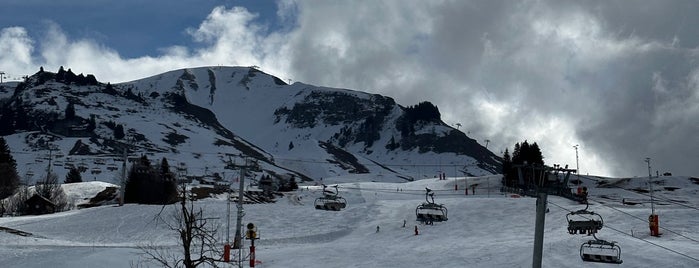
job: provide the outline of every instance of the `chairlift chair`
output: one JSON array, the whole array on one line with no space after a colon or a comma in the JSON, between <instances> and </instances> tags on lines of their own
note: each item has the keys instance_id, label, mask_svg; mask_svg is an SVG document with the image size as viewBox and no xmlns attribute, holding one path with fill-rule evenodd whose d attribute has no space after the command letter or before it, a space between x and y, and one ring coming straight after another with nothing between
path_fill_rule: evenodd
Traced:
<instances>
[{"instance_id":1,"label":"chairlift chair","mask_svg":"<svg viewBox=\"0 0 699 268\"><path fill-rule=\"evenodd\" d=\"M444 205L434 203L434 194L430 188L426 188L426 194L425 196L426 202L421 204L417 206L416 211L416 220L427 224L431 224L434 222L440 222L448 220L447 214L448 210ZM431 201L427 198L430 197Z\"/></svg>"},{"instance_id":2,"label":"chairlift chair","mask_svg":"<svg viewBox=\"0 0 699 268\"><path fill-rule=\"evenodd\" d=\"M323 185L323 196L315 199L314 204L314 208L322 210L328 210L339 211L346 208L347 202L344 198L338 195L338 185L334 186L335 190L334 192L326 189L328 187L325 185Z\"/></svg>"},{"instance_id":3,"label":"chairlift chair","mask_svg":"<svg viewBox=\"0 0 699 268\"><path fill-rule=\"evenodd\" d=\"M571 234L584 234L591 235L597 233L603 226L603 221L602 216L592 211L587 210L588 206L586 203L586 208L578 211L571 212L566 215L566 219L568 223L568 232Z\"/></svg>"},{"instance_id":4,"label":"chairlift chair","mask_svg":"<svg viewBox=\"0 0 699 268\"><path fill-rule=\"evenodd\" d=\"M582 244L580 248L580 255L583 261L590 262L595 262L616 264L620 264L624 261L621 260L621 249L619 245L614 241L610 242L604 240L598 239L595 236L595 240L590 240Z\"/></svg>"}]
</instances>

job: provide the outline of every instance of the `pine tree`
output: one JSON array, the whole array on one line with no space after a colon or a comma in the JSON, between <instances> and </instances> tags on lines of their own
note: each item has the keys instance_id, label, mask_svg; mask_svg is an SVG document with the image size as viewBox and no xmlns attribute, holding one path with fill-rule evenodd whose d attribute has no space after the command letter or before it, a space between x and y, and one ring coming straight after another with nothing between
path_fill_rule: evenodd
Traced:
<instances>
[{"instance_id":1,"label":"pine tree","mask_svg":"<svg viewBox=\"0 0 699 268\"><path fill-rule=\"evenodd\" d=\"M504 155L503 156L502 171L504 183L507 186L513 186L512 169L512 162L508 149L505 149Z\"/></svg>"},{"instance_id":2,"label":"pine tree","mask_svg":"<svg viewBox=\"0 0 699 268\"><path fill-rule=\"evenodd\" d=\"M171 180L172 178L173 177L171 172L170 171L169 164L166 158L163 157L161 161L160 168L160 177L165 180Z\"/></svg>"},{"instance_id":3,"label":"pine tree","mask_svg":"<svg viewBox=\"0 0 699 268\"><path fill-rule=\"evenodd\" d=\"M16 169L16 162L12 156L9 148L4 137L0 137L0 199L3 199L13 194L17 188L19 184L20 179Z\"/></svg>"},{"instance_id":4,"label":"pine tree","mask_svg":"<svg viewBox=\"0 0 699 268\"><path fill-rule=\"evenodd\" d=\"M125 136L124 130L122 125L120 124L119 124L115 126L114 131L114 135L115 139L119 140L124 138Z\"/></svg>"},{"instance_id":5,"label":"pine tree","mask_svg":"<svg viewBox=\"0 0 699 268\"><path fill-rule=\"evenodd\" d=\"M543 157L542 153L537 143L535 141L530 147L530 160L534 163L542 165L544 164Z\"/></svg>"},{"instance_id":6,"label":"pine tree","mask_svg":"<svg viewBox=\"0 0 699 268\"><path fill-rule=\"evenodd\" d=\"M514 149L512 155L512 163L515 164L521 164L521 148L519 143L517 143L514 145Z\"/></svg>"},{"instance_id":7,"label":"pine tree","mask_svg":"<svg viewBox=\"0 0 699 268\"><path fill-rule=\"evenodd\" d=\"M73 103L71 101L67 106L65 112L65 118L68 119L73 119L75 116L75 108Z\"/></svg>"},{"instance_id":8,"label":"pine tree","mask_svg":"<svg viewBox=\"0 0 699 268\"><path fill-rule=\"evenodd\" d=\"M71 168L65 178L64 183L68 184L69 183L73 183L82 182L82 180L80 172L75 168Z\"/></svg>"},{"instance_id":9,"label":"pine tree","mask_svg":"<svg viewBox=\"0 0 699 268\"><path fill-rule=\"evenodd\" d=\"M95 115L93 114L91 114L89 119L88 121L88 125L86 130L89 132L91 132L95 130L96 128L96 124Z\"/></svg>"},{"instance_id":10,"label":"pine tree","mask_svg":"<svg viewBox=\"0 0 699 268\"><path fill-rule=\"evenodd\" d=\"M297 184L295 176L292 176L290 179L289 185L289 189L292 190L297 190L298 188L298 184Z\"/></svg>"},{"instance_id":11,"label":"pine tree","mask_svg":"<svg viewBox=\"0 0 699 268\"><path fill-rule=\"evenodd\" d=\"M150 164L150 160L144 155L137 162L133 164L129 172L128 180L125 189L124 196L124 201L128 203L157 204L167 204L175 202L178 194L176 181L163 176L171 176L168 165L166 160L161 162L161 164L154 166ZM168 167L163 169L163 163ZM162 173L167 170L166 174Z\"/></svg>"}]
</instances>

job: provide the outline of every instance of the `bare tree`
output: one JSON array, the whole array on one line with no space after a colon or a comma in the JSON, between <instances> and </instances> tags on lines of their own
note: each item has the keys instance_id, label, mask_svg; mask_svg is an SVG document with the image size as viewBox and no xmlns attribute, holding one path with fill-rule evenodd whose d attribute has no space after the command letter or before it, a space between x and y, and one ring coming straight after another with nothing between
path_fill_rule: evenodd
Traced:
<instances>
[{"instance_id":1,"label":"bare tree","mask_svg":"<svg viewBox=\"0 0 699 268\"><path fill-rule=\"evenodd\" d=\"M25 203L28 198L30 193L29 189L26 185L26 183L21 183L18 187L16 192L11 196L3 200L3 212L14 215L20 215L25 213L26 209L26 205Z\"/></svg>"},{"instance_id":2,"label":"bare tree","mask_svg":"<svg viewBox=\"0 0 699 268\"><path fill-rule=\"evenodd\" d=\"M171 230L178 234L180 247L182 251L181 254L174 253L162 247L152 245L140 248L149 260L165 267L185 267L190 268L197 267L202 264L206 264L214 267L218 267L218 263L222 261L222 256L223 252L217 245L217 239L216 234L218 229L218 225L214 225L215 219L205 217L203 210L199 207L195 208L193 195L187 194L185 189L181 186L180 201L178 207L171 217L165 219L162 215L164 208L156 217L157 221L163 223Z\"/></svg>"},{"instance_id":3,"label":"bare tree","mask_svg":"<svg viewBox=\"0 0 699 268\"><path fill-rule=\"evenodd\" d=\"M54 173L50 173L41 181L36 183L35 188L35 192L39 195L45 197L56 205L56 212L65 210L69 208L69 204L68 199L66 195L58 181L58 176Z\"/></svg>"}]
</instances>

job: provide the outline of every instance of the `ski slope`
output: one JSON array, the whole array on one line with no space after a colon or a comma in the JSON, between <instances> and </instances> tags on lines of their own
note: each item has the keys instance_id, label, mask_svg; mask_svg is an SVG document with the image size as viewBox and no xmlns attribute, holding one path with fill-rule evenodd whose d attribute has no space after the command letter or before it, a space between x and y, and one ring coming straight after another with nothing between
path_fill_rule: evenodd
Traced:
<instances>
[{"instance_id":1,"label":"ski slope","mask_svg":"<svg viewBox=\"0 0 699 268\"><path fill-rule=\"evenodd\" d=\"M348 200L348 207L341 211L314 210L313 200L321 195L321 187L302 185L300 190L285 195L275 203L246 205L243 223L251 222L258 226L260 240L256 241L257 267L532 267L536 199L499 192L500 176L469 178L428 179L403 183L369 182L371 178L349 177L326 178L325 184L339 184L339 194ZM32 234L26 237L0 231L0 257L4 267L160 267L147 261L139 246L158 246L177 251L176 234L154 219L161 206L127 204L122 207L106 206L70 211L49 215L0 218L0 226L19 230ZM590 210L600 214L606 223L597 236L601 239L618 242L622 249L620 267L699 267L699 204L697 196L698 185L689 182L687 177L666 178L663 188L675 184L679 189L658 192L656 210L660 217L662 237L650 237L647 221L651 205L642 202L646 195L615 187L590 189L591 201ZM584 235L570 235L567 231L566 213L585 207L566 199L549 195L543 251L543 267L605 267L611 264L585 263L579 257L579 245L592 238ZM449 209L449 221L422 226L415 221L415 207L425 201L425 186L435 190L435 202L443 204ZM218 218L220 242L225 242L227 205L224 199L207 199L196 202L210 216ZM644 179L632 179L622 182L606 179L626 188L643 187ZM476 194L465 195L462 187L477 184ZM642 201L636 205L624 205L619 199L629 198ZM235 204L231 204L231 226L235 223ZM163 213L172 213L174 206L166 206ZM420 235L413 234L416 225ZM105 185L93 183L97 188ZM684 201L673 203L671 199Z\"/></svg>"}]
</instances>

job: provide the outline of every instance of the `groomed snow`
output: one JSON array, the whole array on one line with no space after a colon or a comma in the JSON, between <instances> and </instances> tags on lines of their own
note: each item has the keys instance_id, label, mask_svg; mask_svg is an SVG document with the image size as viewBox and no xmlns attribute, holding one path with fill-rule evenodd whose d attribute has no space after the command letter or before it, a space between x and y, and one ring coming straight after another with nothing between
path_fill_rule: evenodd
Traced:
<instances>
[{"instance_id":1,"label":"groomed snow","mask_svg":"<svg viewBox=\"0 0 699 268\"><path fill-rule=\"evenodd\" d=\"M245 205L244 223L252 222L258 226L261 239L256 242L258 267L531 267L534 236L535 199L499 193L499 176L473 178L450 178L446 180L429 179L406 183L362 182L357 178L327 178L325 183L339 183L340 194L349 202L347 209L338 212L313 209L313 200L321 194L319 186L302 186L300 190L288 194L273 204ZM0 225L34 234L28 238L0 231L0 258L4 267L159 267L146 262L138 246L155 245L177 250L176 235L154 220L161 206L127 204L122 207L111 205L40 216L0 217ZM598 234L598 238L618 242L622 249L623 263L617 267L699 267L699 214L697 198L697 186L680 177L667 181L666 186L677 180L682 189L659 193L658 198L683 200L683 206L668 202L655 206L660 216L662 237L650 237L646 219L650 212L649 204L623 205L618 198L632 198L643 201L644 195L617 188L591 188L591 209L604 217L605 226ZM581 205L563 198L550 196L546 220L543 253L543 267L606 267L610 264L583 263L579 256L580 245L592 237L568 234L565 217L568 211L582 209ZM415 207L424 201L425 186L436 190L435 201L449 208L449 220L429 226L418 224L415 220ZM217 199L206 199L196 203L208 214L219 218L221 243L225 242L226 201ZM463 186L477 183L476 194L464 195ZM99 189L107 186L95 182L87 184ZM641 178L625 183L643 185ZM96 191L74 189L73 192L91 193ZM164 213L171 214L173 206L166 206ZM416 225L420 235L413 234ZM233 203L231 216L236 215ZM408 225L402 228L404 219Z\"/></svg>"}]
</instances>

